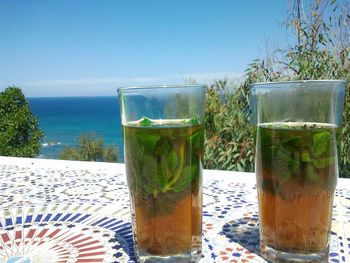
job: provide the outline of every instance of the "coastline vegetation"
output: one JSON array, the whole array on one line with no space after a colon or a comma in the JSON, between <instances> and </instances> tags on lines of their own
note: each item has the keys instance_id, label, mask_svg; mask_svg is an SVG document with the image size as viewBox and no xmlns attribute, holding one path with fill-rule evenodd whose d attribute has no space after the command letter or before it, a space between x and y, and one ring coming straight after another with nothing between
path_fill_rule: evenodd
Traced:
<instances>
[{"instance_id":1,"label":"coastline vegetation","mask_svg":"<svg viewBox=\"0 0 350 263\"><path fill-rule=\"evenodd\" d=\"M120 162L119 151L119 147L109 147L104 145L104 139L98 136L93 132L89 132L80 134L78 138L77 137L78 142L76 146L70 147L65 147L59 155L58 157L59 159L68 160L91 161L112 162Z\"/></svg>"}]
</instances>

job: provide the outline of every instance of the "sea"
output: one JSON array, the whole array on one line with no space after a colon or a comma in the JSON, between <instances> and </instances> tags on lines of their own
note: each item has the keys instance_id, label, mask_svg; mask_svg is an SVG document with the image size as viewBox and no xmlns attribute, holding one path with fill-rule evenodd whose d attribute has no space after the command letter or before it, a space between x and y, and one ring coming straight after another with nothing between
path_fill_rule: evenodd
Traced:
<instances>
[{"instance_id":1,"label":"sea","mask_svg":"<svg viewBox=\"0 0 350 263\"><path fill-rule=\"evenodd\" d=\"M95 132L98 137L103 137L105 146L119 147L120 162L124 162L123 153L123 144L121 122L118 98L117 96L109 96L107 97L58 97L36 98L28 98L29 104L32 112L38 119L40 129L44 132L45 136L42 141L42 145L40 153L36 158L53 159L58 159L59 155L65 147L71 147L77 145L80 134L86 132Z\"/></svg>"}]
</instances>

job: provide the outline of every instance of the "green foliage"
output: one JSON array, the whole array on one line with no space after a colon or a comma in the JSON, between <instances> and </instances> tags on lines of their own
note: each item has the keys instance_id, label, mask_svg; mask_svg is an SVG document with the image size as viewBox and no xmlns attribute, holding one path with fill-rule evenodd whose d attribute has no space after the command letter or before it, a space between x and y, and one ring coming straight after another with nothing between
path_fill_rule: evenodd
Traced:
<instances>
[{"instance_id":1,"label":"green foliage","mask_svg":"<svg viewBox=\"0 0 350 263\"><path fill-rule=\"evenodd\" d=\"M71 147L65 147L59 156L59 159L68 160L91 161L114 162L119 162L119 147L108 147L104 146L104 138L97 137L95 133L91 132L89 133L81 133L78 139L79 140L77 146Z\"/></svg>"},{"instance_id":2,"label":"green foliage","mask_svg":"<svg viewBox=\"0 0 350 263\"><path fill-rule=\"evenodd\" d=\"M343 114L342 129L340 140L339 151L339 166L340 176L343 177L350 178L350 73L348 73L346 92L345 97L345 101Z\"/></svg>"},{"instance_id":3,"label":"green foliage","mask_svg":"<svg viewBox=\"0 0 350 263\"><path fill-rule=\"evenodd\" d=\"M204 167L208 169L233 170L242 171L254 171L253 127L248 122L244 113L244 110L239 103L242 99L248 103L248 99L240 88L236 91L229 90L228 81L219 81L207 88L206 94L205 133L205 144Z\"/></svg>"},{"instance_id":4,"label":"green foliage","mask_svg":"<svg viewBox=\"0 0 350 263\"><path fill-rule=\"evenodd\" d=\"M0 93L0 155L6 156L27 157L34 157L39 153L41 145L41 140L45 134L38 128L38 119L33 114L30 109L28 102L25 97L20 88L13 86L6 89L6 90Z\"/></svg>"},{"instance_id":5,"label":"green foliage","mask_svg":"<svg viewBox=\"0 0 350 263\"><path fill-rule=\"evenodd\" d=\"M315 182L319 180L319 175L313 171L316 169L323 169L330 165L333 165L335 161L335 153L332 146L335 141L335 130L330 129L328 130L320 129L300 130L300 126L294 126L295 132L291 129L287 130L277 128L283 128L283 126L276 126L272 125L270 126L258 127L258 139L261 150L261 157L264 163L264 166L271 171L277 166L279 170L279 175L282 181L288 180L292 176L298 171L303 170L307 176L310 182Z\"/></svg>"},{"instance_id":6,"label":"green foliage","mask_svg":"<svg viewBox=\"0 0 350 263\"><path fill-rule=\"evenodd\" d=\"M192 121L180 120L171 122L171 125L166 124L162 128L158 121L158 127L153 127L145 128L143 123L138 126L125 126L123 131L125 140L125 156L129 187L134 194L138 204L149 208L148 217L165 216L172 212L176 204L186 196L197 189L200 177L200 157L203 151L202 143L198 143L198 139L203 141L204 133L204 129L203 124L198 124L198 120L193 117Z\"/></svg>"},{"instance_id":7,"label":"green foliage","mask_svg":"<svg viewBox=\"0 0 350 263\"><path fill-rule=\"evenodd\" d=\"M266 61L257 59L248 65L246 72L246 78L237 88L226 80L214 82L206 91L206 101L205 124L206 131L205 136L205 144L204 167L208 169L231 170L237 171L254 172L254 167L255 150L254 143L255 136L253 124L251 122L251 107L250 103L251 87L252 83L264 81L275 81L281 78L281 74L275 70L270 64L270 60Z\"/></svg>"},{"instance_id":8,"label":"green foliage","mask_svg":"<svg viewBox=\"0 0 350 263\"><path fill-rule=\"evenodd\" d=\"M143 117L141 121L139 122L140 126L151 126L152 125L152 121L146 117Z\"/></svg>"},{"instance_id":9,"label":"green foliage","mask_svg":"<svg viewBox=\"0 0 350 263\"><path fill-rule=\"evenodd\" d=\"M327 0L323 1L311 0L306 10L296 11L303 8L303 1L292 0L293 6L289 13L286 23L290 30L295 30L298 42L286 49L279 49L274 52L275 56L264 59L257 59L247 66L246 79L236 90L229 90L227 81L217 81L207 89L206 126L205 144L206 148L204 163L205 167L211 169L220 169L244 171L253 171L254 165L253 130L249 123L251 116L251 109L249 101L250 95L250 84L257 82L291 80L332 79L343 79L347 81L341 134L339 136L339 169L341 177L350 177L350 47L349 34L350 16L349 12L350 8L349 2L338 0Z\"/></svg>"}]
</instances>

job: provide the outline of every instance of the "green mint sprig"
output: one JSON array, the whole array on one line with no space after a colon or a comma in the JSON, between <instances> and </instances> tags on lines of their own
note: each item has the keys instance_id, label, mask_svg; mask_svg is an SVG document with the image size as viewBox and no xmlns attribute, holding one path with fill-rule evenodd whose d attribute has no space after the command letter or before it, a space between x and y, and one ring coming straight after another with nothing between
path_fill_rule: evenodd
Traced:
<instances>
[{"instance_id":1,"label":"green mint sprig","mask_svg":"<svg viewBox=\"0 0 350 263\"><path fill-rule=\"evenodd\" d=\"M146 117L142 117L140 121L139 120L139 125L145 127L151 126L153 123L151 120Z\"/></svg>"},{"instance_id":2,"label":"green mint sprig","mask_svg":"<svg viewBox=\"0 0 350 263\"><path fill-rule=\"evenodd\" d=\"M196 125L200 124L200 122L197 117L193 117L189 119L186 119L176 122L169 123L169 125L179 125L177 124L184 125ZM144 127L154 126L158 124L157 123L148 118L144 116L138 121L138 125Z\"/></svg>"},{"instance_id":3,"label":"green mint sprig","mask_svg":"<svg viewBox=\"0 0 350 263\"><path fill-rule=\"evenodd\" d=\"M189 153L184 151L189 147L194 151L200 150L203 141L204 133L203 128L197 129L191 134L185 133L179 128L179 133L169 134L169 136L162 136L157 129L141 129L137 130L132 137L132 148L134 152L130 158L133 158L133 167L131 167L136 187L136 192L141 199L146 198L145 200L152 198L152 208L149 212L150 217L162 215L169 213L173 208L178 200L189 194L192 188L190 183L194 182L198 184L199 180L199 158L193 159L188 163ZM144 116L139 122L141 127L150 127L158 124ZM194 117L183 121L181 127L187 126L198 125L199 123L198 119ZM170 209L164 209L162 202L163 199L169 200L166 206ZM171 197L178 198L172 201ZM173 123L168 125L171 127Z\"/></svg>"},{"instance_id":4,"label":"green mint sprig","mask_svg":"<svg viewBox=\"0 0 350 263\"><path fill-rule=\"evenodd\" d=\"M282 182L286 181L294 175L297 171L299 169L303 168L307 177L311 182L315 182L319 181L319 176L315 170L324 168L335 163L335 156L327 156L330 152L331 142L332 136L330 131L324 130L326 131L317 131L312 136L312 146L308 145L307 144L302 136L296 136L288 137L271 146L275 140L271 136L268 132L262 132L260 133L264 157L264 162L270 164L271 167L273 161L275 167L280 167L281 173L279 174ZM269 156L272 156L271 160Z\"/></svg>"}]
</instances>

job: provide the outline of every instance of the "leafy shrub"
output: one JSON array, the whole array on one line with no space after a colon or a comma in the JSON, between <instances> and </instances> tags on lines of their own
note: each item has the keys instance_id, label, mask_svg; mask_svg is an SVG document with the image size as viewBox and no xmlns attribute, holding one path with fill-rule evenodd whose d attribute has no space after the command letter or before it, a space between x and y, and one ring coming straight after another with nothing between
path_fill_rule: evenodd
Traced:
<instances>
[{"instance_id":1,"label":"leafy shrub","mask_svg":"<svg viewBox=\"0 0 350 263\"><path fill-rule=\"evenodd\" d=\"M205 144L204 167L210 169L230 170L250 172L254 172L254 154L255 150L254 141L255 137L253 124L251 122L251 111L250 98L251 84L256 82L265 81L274 81L280 78L279 74L274 72L264 61L256 60L248 66L246 78L241 84L230 83L226 80L222 81L216 81L211 85L207 87L206 96L205 130Z\"/></svg>"},{"instance_id":2,"label":"leafy shrub","mask_svg":"<svg viewBox=\"0 0 350 263\"><path fill-rule=\"evenodd\" d=\"M339 153L340 151L339 160L339 173L341 177L343 177L350 178L350 73L348 74L346 92L345 97L345 101L343 115L342 128L342 132L341 141L339 147Z\"/></svg>"},{"instance_id":3,"label":"leafy shrub","mask_svg":"<svg viewBox=\"0 0 350 263\"><path fill-rule=\"evenodd\" d=\"M33 114L30 109L29 104L20 88L12 86L0 93L0 155L6 156L27 157L34 157L39 153L41 145L41 140L45 134L38 128L38 119Z\"/></svg>"},{"instance_id":4,"label":"leafy shrub","mask_svg":"<svg viewBox=\"0 0 350 263\"><path fill-rule=\"evenodd\" d=\"M242 171L254 171L253 127L248 122L239 104L240 97L241 95L240 91L232 92L229 88L227 81L218 81L207 88L205 123L205 146L204 167L208 169L233 170Z\"/></svg>"},{"instance_id":5,"label":"leafy shrub","mask_svg":"<svg viewBox=\"0 0 350 263\"><path fill-rule=\"evenodd\" d=\"M79 136L77 145L73 147L65 147L60 154L58 159L69 160L90 161L119 162L119 148L115 147L104 147L104 138L97 137L95 133L91 132L89 133L83 133Z\"/></svg>"}]
</instances>

